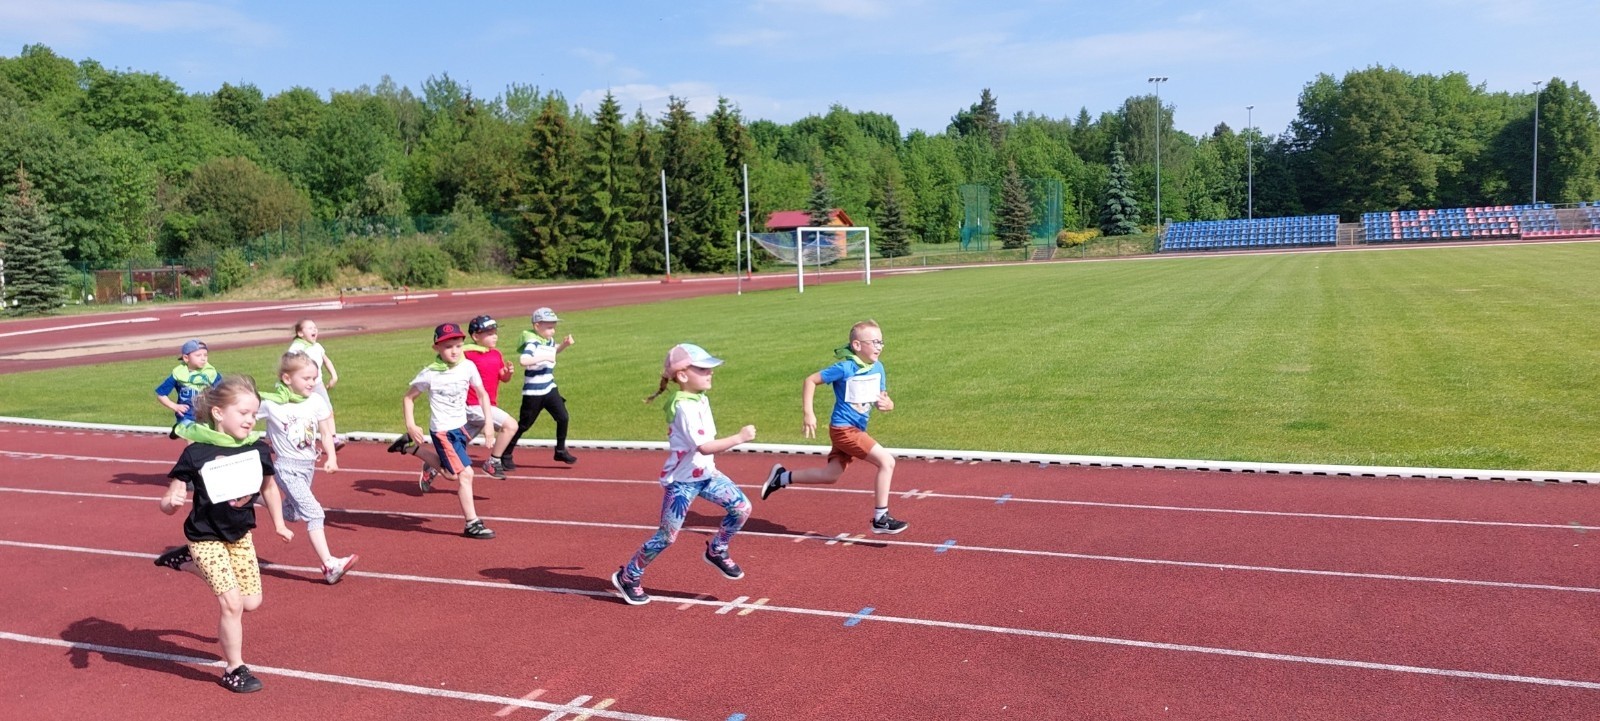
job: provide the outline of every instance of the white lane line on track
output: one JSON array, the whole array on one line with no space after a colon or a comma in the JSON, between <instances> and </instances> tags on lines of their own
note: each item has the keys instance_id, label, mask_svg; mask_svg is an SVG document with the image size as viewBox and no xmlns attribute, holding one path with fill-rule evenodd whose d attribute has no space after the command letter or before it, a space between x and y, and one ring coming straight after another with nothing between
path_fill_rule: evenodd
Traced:
<instances>
[{"instance_id":1,"label":"white lane line on track","mask_svg":"<svg viewBox=\"0 0 1600 721\"><path fill-rule=\"evenodd\" d=\"M809 532L798 534L742 530L741 536L801 541L820 541L829 546L837 544L846 547L859 543L866 545L1000 554L1087 561L1261 573L1295 575L1522 590L1582 593L1600 593L1600 588L1590 587L1434 577L1190 561L970 545L947 546L945 542L935 543L873 538L867 541L862 534L841 533L833 536ZM650 532L658 529L652 525L482 515L482 520L495 522ZM159 502L159 497L0 487L0 492L151 502ZM410 512L329 507L326 511L356 515L378 515L425 519L459 519L459 514ZM712 536L719 528L684 525L681 531Z\"/></svg>"},{"instance_id":2,"label":"white lane line on track","mask_svg":"<svg viewBox=\"0 0 1600 721\"><path fill-rule=\"evenodd\" d=\"M252 672L312 681L456 700L542 710L564 715L584 713L605 718L626 721L680 721L675 718L590 708L571 704L555 704L526 699L491 694L457 691L288 668L252 664ZM199 657L156 652L139 649L40 637L0 631L0 640L93 652L111 655L130 656L221 669L222 662ZM578 697L587 701L589 697Z\"/></svg>"},{"instance_id":3,"label":"white lane line on track","mask_svg":"<svg viewBox=\"0 0 1600 721\"><path fill-rule=\"evenodd\" d=\"M114 325L153 322L158 321L158 317L137 317L139 318L124 319L84 323L60 326L54 326L29 330L0 333L0 338L24 335L37 335L41 333Z\"/></svg>"},{"instance_id":4,"label":"white lane line on track","mask_svg":"<svg viewBox=\"0 0 1600 721\"><path fill-rule=\"evenodd\" d=\"M883 623L1134 648L1388 672L1585 689L1600 691L1600 682L1384 663L1140 640L877 614L864 615L860 612L780 606L758 603L739 603L731 608L844 620L859 619L857 623ZM349 576L480 588L616 598L615 592L516 585L510 583L383 573L368 571L351 571ZM152 559L155 555L146 553L0 540L0 546ZM661 601L719 608L730 606L730 602L657 594ZM473 694L473 699L508 705L529 703L518 699ZM320 574L320 568L267 564L271 568ZM39 639L51 645L74 647L72 643L54 639ZM0 638L30 641L36 637L20 637L0 631ZM430 695L444 695L452 693L417 687ZM620 716L601 714L611 718L656 718L632 715ZM219 665L215 662L195 658L196 662Z\"/></svg>"},{"instance_id":5,"label":"white lane line on track","mask_svg":"<svg viewBox=\"0 0 1600 721\"><path fill-rule=\"evenodd\" d=\"M973 500L989 503L1010 503L1152 511L1375 522L1590 531L1600 530L1600 526L1580 525L1573 523L1540 523L1439 518L1321 513L1123 503L1016 497L1013 493L994 496L918 491L918 500L934 499ZM0 456L22 460L64 460L171 465L171 460L136 459L0 450ZM529 480L659 486L659 482L652 480L517 474L508 474L508 480ZM791 487L785 490L810 493L838 493L864 495L874 493L870 489ZM341 472L380 474L402 476L416 476L415 471L398 471L389 469L341 468ZM760 484L740 484L741 488L760 490Z\"/></svg>"},{"instance_id":6,"label":"white lane line on track","mask_svg":"<svg viewBox=\"0 0 1600 721\"><path fill-rule=\"evenodd\" d=\"M192 311L181 314L180 318L209 316L271 311L339 310L342 306L338 301L326 301L322 302L315 302L251 307L209 311Z\"/></svg>"}]
</instances>

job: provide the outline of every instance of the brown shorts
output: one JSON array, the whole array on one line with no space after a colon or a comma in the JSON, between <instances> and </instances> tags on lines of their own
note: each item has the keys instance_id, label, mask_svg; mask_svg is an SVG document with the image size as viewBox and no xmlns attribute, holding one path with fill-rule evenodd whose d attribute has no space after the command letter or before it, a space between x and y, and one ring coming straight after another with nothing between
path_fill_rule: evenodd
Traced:
<instances>
[{"instance_id":1,"label":"brown shorts","mask_svg":"<svg viewBox=\"0 0 1600 721\"><path fill-rule=\"evenodd\" d=\"M828 459L830 463L836 461L843 467L847 467L853 459L866 459L870 453L878 444L873 438L864 431L851 426L839 427L830 425L829 430L831 449Z\"/></svg>"},{"instance_id":2,"label":"brown shorts","mask_svg":"<svg viewBox=\"0 0 1600 721\"><path fill-rule=\"evenodd\" d=\"M261 595L262 588L258 562L251 533L247 533L244 537L232 543L220 541L195 541L189 543L190 552L201 573L210 585L214 593L219 596L236 587L242 596Z\"/></svg>"}]
</instances>

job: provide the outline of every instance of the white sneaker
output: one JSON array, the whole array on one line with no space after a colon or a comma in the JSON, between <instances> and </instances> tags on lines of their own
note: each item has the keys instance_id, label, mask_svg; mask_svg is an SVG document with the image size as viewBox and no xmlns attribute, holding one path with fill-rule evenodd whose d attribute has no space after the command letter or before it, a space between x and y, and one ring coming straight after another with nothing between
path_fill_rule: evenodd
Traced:
<instances>
[{"instance_id":1,"label":"white sneaker","mask_svg":"<svg viewBox=\"0 0 1600 721\"><path fill-rule=\"evenodd\" d=\"M323 566L323 572L326 583L330 585L337 584L342 578L355 564L359 558L358 554L353 554L343 558L336 558L331 565L327 565Z\"/></svg>"}]
</instances>

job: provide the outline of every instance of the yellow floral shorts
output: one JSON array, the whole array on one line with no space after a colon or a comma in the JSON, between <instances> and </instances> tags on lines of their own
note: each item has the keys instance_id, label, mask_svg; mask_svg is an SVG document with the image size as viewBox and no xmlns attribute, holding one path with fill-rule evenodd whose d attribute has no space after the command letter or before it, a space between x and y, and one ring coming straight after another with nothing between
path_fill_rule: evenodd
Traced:
<instances>
[{"instance_id":1,"label":"yellow floral shorts","mask_svg":"<svg viewBox=\"0 0 1600 721\"><path fill-rule=\"evenodd\" d=\"M242 596L261 595L262 589L259 566L251 532L235 542L209 541L190 542L189 548L194 561L217 596L237 588Z\"/></svg>"}]
</instances>

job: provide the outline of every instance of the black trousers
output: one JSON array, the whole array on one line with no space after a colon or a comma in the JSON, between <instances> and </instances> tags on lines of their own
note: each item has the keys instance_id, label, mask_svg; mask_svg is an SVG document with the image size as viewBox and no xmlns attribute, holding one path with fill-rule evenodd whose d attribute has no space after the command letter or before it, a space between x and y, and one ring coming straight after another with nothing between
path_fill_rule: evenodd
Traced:
<instances>
[{"instance_id":1,"label":"black trousers","mask_svg":"<svg viewBox=\"0 0 1600 721\"><path fill-rule=\"evenodd\" d=\"M564 400L557 388L542 396L523 396L518 419L518 429L512 438L505 454L509 458L514 452L518 441L533 425L542 411L548 411L556 424L555 451L560 452L565 450L569 423L569 415Z\"/></svg>"}]
</instances>

